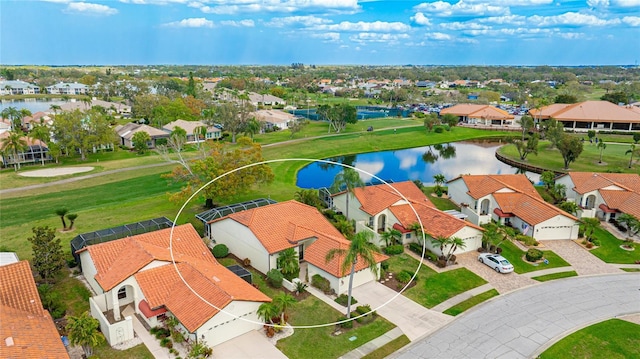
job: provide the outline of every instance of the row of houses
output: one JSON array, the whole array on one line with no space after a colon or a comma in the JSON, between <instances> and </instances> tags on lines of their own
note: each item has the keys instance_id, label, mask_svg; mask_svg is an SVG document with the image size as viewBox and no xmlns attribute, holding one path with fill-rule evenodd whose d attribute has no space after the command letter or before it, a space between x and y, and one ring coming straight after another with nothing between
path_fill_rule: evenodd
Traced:
<instances>
[{"instance_id":1,"label":"row of houses","mask_svg":"<svg viewBox=\"0 0 640 359\"><path fill-rule=\"evenodd\" d=\"M42 92L39 86L20 80L4 80L0 82L0 95L15 95L38 94ZM58 82L60 83L45 87L47 93L51 94L66 95L85 95L89 93L92 87L80 83Z\"/></svg>"}]
</instances>

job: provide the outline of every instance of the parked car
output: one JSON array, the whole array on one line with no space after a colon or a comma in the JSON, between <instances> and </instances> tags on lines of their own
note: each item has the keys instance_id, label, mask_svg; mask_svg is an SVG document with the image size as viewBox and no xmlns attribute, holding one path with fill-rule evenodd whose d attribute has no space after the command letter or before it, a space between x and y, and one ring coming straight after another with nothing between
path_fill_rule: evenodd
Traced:
<instances>
[{"instance_id":1,"label":"parked car","mask_svg":"<svg viewBox=\"0 0 640 359\"><path fill-rule=\"evenodd\" d=\"M505 258L498 254L485 253L481 253L478 258L479 262L483 263L494 269L497 272L502 273L506 273L513 272L514 268L512 264Z\"/></svg>"}]
</instances>

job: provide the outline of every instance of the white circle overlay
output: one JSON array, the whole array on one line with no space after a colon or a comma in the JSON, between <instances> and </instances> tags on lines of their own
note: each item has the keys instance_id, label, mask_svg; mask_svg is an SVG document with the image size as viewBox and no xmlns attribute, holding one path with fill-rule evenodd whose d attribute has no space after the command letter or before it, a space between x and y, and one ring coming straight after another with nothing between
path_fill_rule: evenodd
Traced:
<instances>
[{"instance_id":1,"label":"white circle overlay","mask_svg":"<svg viewBox=\"0 0 640 359\"><path fill-rule=\"evenodd\" d=\"M246 165L237 168L220 175L203 185L188 198L183 204L177 213L170 231L170 237L169 248L172 263L178 275L186 286L201 300L219 311L237 319L243 320L251 323L268 326L280 326L280 324L270 324L251 320L226 311L209 302L194 290L183 277L179 270L175 261L172 244L173 238L173 232L179 217L189 202L194 198L205 188L223 177L244 169L259 165L292 161L297 162L308 162L312 163L317 162L341 166L352 169L370 176L377 179L390 188L403 199L407 202L414 213L421 228L423 247L421 259L411 279L403 288L387 301L368 312L339 321L310 325L296 326L288 325L294 329L307 329L318 328L336 325L349 322L372 313L385 306L403 293L414 280L422 265L424 259L425 251L426 238L423 224L416 210L410 200L389 183L375 175L366 171L353 166L328 160L318 159L296 158L288 158L284 159L279 159L267 160Z\"/></svg>"}]
</instances>

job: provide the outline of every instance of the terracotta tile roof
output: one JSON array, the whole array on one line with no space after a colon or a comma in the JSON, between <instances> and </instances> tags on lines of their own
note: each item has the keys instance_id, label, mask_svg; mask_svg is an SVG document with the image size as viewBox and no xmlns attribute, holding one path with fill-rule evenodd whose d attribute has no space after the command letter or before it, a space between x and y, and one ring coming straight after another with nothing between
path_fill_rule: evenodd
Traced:
<instances>
[{"instance_id":1,"label":"terracotta tile roof","mask_svg":"<svg viewBox=\"0 0 640 359\"><path fill-rule=\"evenodd\" d=\"M636 174L605 173L587 172L570 172L569 175L574 185L574 190L578 193L582 194L614 185L621 188L638 193L640 193L640 175Z\"/></svg>"},{"instance_id":2,"label":"terracotta tile roof","mask_svg":"<svg viewBox=\"0 0 640 359\"><path fill-rule=\"evenodd\" d=\"M42 306L28 261L19 262L0 266L0 357L5 358L65 358L69 357L60 338L59 334L49 314Z\"/></svg>"},{"instance_id":3,"label":"terracotta tile roof","mask_svg":"<svg viewBox=\"0 0 640 359\"><path fill-rule=\"evenodd\" d=\"M524 193L537 198L542 199L526 176L521 174L513 175L465 175L461 176L468 189L468 194L473 198L478 199L492 193L504 188Z\"/></svg>"},{"instance_id":4,"label":"terracotta tile roof","mask_svg":"<svg viewBox=\"0 0 640 359\"><path fill-rule=\"evenodd\" d=\"M630 214L640 219L640 193L615 190L599 190L600 193L604 201L609 208L617 210L620 212Z\"/></svg>"},{"instance_id":5,"label":"terracotta tile roof","mask_svg":"<svg viewBox=\"0 0 640 359\"><path fill-rule=\"evenodd\" d=\"M49 147L43 142L37 139L32 138L27 136L21 136L21 140L25 141L28 147L29 146L41 146L45 148ZM9 136L9 132L4 132L0 134L0 140ZM4 143L0 142L0 150L4 147Z\"/></svg>"},{"instance_id":6,"label":"terracotta tile roof","mask_svg":"<svg viewBox=\"0 0 640 359\"><path fill-rule=\"evenodd\" d=\"M467 226L483 231L482 228L471 223L454 217L439 210L425 205L413 205L416 211L420 217L425 233L434 238L439 236L450 237L463 228ZM416 215L408 204L389 207L391 211L400 222L401 225L406 231L412 224L417 222Z\"/></svg>"},{"instance_id":7,"label":"terracotta tile roof","mask_svg":"<svg viewBox=\"0 0 640 359\"><path fill-rule=\"evenodd\" d=\"M276 253L288 248L296 247L299 241L320 236L326 236L336 238L345 238L316 208L291 200L234 213L211 222L211 223L230 218L249 228L270 254Z\"/></svg>"},{"instance_id":8,"label":"terracotta tile roof","mask_svg":"<svg viewBox=\"0 0 640 359\"><path fill-rule=\"evenodd\" d=\"M99 285L107 292L118 284L132 275L154 260L171 261L171 253L169 249L169 243L171 228L161 230L85 247L77 252L81 252L85 250L89 251L97 271L95 278ZM199 260L212 262L216 261L191 224L185 224L174 228L172 245L175 261L190 261Z\"/></svg>"},{"instance_id":9,"label":"terracotta tile roof","mask_svg":"<svg viewBox=\"0 0 640 359\"><path fill-rule=\"evenodd\" d=\"M605 121L609 122L640 123L640 113L635 112L626 107L620 106L607 101L586 101L584 102L561 106L558 103L551 108L544 107L539 110L533 109L529 111L532 115L542 118L554 118L561 121L596 122Z\"/></svg>"},{"instance_id":10,"label":"terracotta tile roof","mask_svg":"<svg viewBox=\"0 0 640 359\"><path fill-rule=\"evenodd\" d=\"M154 268L137 273L135 277L151 309L166 307L192 333L234 300L245 301L269 302L271 299L217 262L213 263L209 261L197 261L193 263L182 262L175 265L170 264ZM184 281L180 277L175 269L179 271Z\"/></svg>"},{"instance_id":11,"label":"terracotta tile roof","mask_svg":"<svg viewBox=\"0 0 640 359\"><path fill-rule=\"evenodd\" d=\"M465 116L474 118L493 119L513 119L514 116L503 110L489 105L467 104L457 104L457 105L447 108L441 110L440 113L441 115L446 114L451 114L459 116Z\"/></svg>"},{"instance_id":12,"label":"terracotta tile roof","mask_svg":"<svg viewBox=\"0 0 640 359\"><path fill-rule=\"evenodd\" d=\"M499 207L504 214L512 214L520 218L532 226L559 215L561 215L577 221L577 218L557 208L541 199L522 193L492 193Z\"/></svg>"},{"instance_id":13,"label":"terracotta tile roof","mask_svg":"<svg viewBox=\"0 0 640 359\"><path fill-rule=\"evenodd\" d=\"M399 202L404 200L400 195L386 184L371 186L355 188L352 194L357 198L361 205L360 209L369 214L374 215L379 213L383 210ZM413 203L422 204L432 207L434 206L419 188L411 181L407 181L389 184L410 201Z\"/></svg>"},{"instance_id":14,"label":"terracotta tile roof","mask_svg":"<svg viewBox=\"0 0 640 359\"><path fill-rule=\"evenodd\" d=\"M339 278L349 275L350 267L346 272L341 271L341 265L344 259L344 255L335 255L333 259L327 263L325 259L328 252L332 249L338 249L336 248L347 250L349 246L350 242L343 238L335 238L324 236L319 236L317 240L307 247L305 254L305 260L310 263L332 275ZM362 259L359 257L356 264L355 270L358 271L368 268ZM377 264L389 258L388 256L380 253L375 253L374 256Z\"/></svg>"}]
</instances>

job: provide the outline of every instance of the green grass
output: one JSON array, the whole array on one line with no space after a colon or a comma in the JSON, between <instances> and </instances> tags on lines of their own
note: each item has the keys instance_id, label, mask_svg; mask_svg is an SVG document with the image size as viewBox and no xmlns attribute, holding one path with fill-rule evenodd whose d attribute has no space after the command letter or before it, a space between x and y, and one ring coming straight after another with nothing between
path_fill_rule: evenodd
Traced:
<instances>
[{"instance_id":1,"label":"green grass","mask_svg":"<svg viewBox=\"0 0 640 359\"><path fill-rule=\"evenodd\" d=\"M465 268L461 268L445 272L438 273L423 264L418 273L418 281L415 286L403 292L404 295L427 308L431 308L448 299L466 291L487 283L487 282L470 271ZM401 254L392 257L387 260L390 266L388 271L395 272L399 272L402 270L407 270L413 272L417 269L419 262L415 259L406 254Z\"/></svg>"},{"instance_id":2,"label":"green grass","mask_svg":"<svg viewBox=\"0 0 640 359\"><path fill-rule=\"evenodd\" d=\"M294 334L277 342L277 348L290 358L336 358L382 335L395 327L395 326L381 317L377 317L374 321L364 326L353 329L333 337L334 325L309 329L295 329ZM339 312L317 298L311 296L294 305L290 311L289 318L289 324L296 326L301 326L331 323L341 316ZM356 340L350 342L349 338L356 336Z\"/></svg>"},{"instance_id":3,"label":"green grass","mask_svg":"<svg viewBox=\"0 0 640 359\"><path fill-rule=\"evenodd\" d=\"M435 187L423 187L423 191L429 200L439 209L443 211L450 210L460 210L460 207L457 206L447 198L443 198L432 196L433 193L435 193Z\"/></svg>"},{"instance_id":4,"label":"green grass","mask_svg":"<svg viewBox=\"0 0 640 359\"><path fill-rule=\"evenodd\" d=\"M604 358L613 359L636 358L640 357L640 325L617 319L611 319L582 329L564 338L542 353L540 358L544 359L549 358L557 359L570 358Z\"/></svg>"},{"instance_id":5,"label":"green grass","mask_svg":"<svg viewBox=\"0 0 640 359\"><path fill-rule=\"evenodd\" d=\"M544 250L544 257L550 262L547 264L541 263L537 265L528 262L522 257L526 254L514 244L508 241L504 241L500 246L503 250L501 255L509 260L513 264L515 272L519 274L540 270L552 268L570 266L570 264L553 252L549 250Z\"/></svg>"},{"instance_id":6,"label":"green grass","mask_svg":"<svg viewBox=\"0 0 640 359\"><path fill-rule=\"evenodd\" d=\"M67 308L66 315L78 316L85 312L90 312L89 299L91 293L84 284L75 278L68 276L69 272L66 268L61 271L61 274L53 285L53 289L61 295L62 301L66 304Z\"/></svg>"},{"instance_id":7,"label":"green grass","mask_svg":"<svg viewBox=\"0 0 640 359\"><path fill-rule=\"evenodd\" d=\"M579 275L574 271L568 271L566 272L555 273L551 274L534 277L531 278L533 279L542 282L544 282L557 279L566 278L575 276Z\"/></svg>"},{"instance_id":8,"label":"green grass","mask_svg":"<svg viewBox=\"0 0 640 359\"><path fill-rule=\"evenodd\" d=\"M405 335L401 335L401 336L391 341L383 346L364 356L362 359L381 359L385 358L391 354L405 346L410 343L409 338Z\"/></svg>"},{"instance_id":9,"label":"green grass","mask_svg":"<svg viewBox=\"0 0 640 359\"><path fill-rule=\"evenodd\" d=\"M632 264L639 260L640 260L640 248L637 248L633 251L628 251L619 247L623 244L623 241L619 239L604 229L602 228L596 228L594 235L600 242L600 246L597 248L590 251L591 253L607 263Z\"/></svg>"},{"instance_id":10,"label":"green grass","mask_svg":"<svg viewBox=\"0 0 640 359\"><path fill-rule=\"evenodd\" d=\"M498 291L492 288L491 290L484 292L466 300L451 307L444 311L443 313L449 315L456 316L476 305L481 303L495 296L499 295Z\"/></svg>"},{"instance_id":11,"label":"green grass","mask_svg":"<svg viewBox=\"0 0 640 359\"><path fill-rule=\"evenodd\" d=\"M630 156L624 153L631 147L627 144L608 144L603 153L602 164L599 163L600 153L596 145L586 142L583 147L584 149L576 161L569 165L571 171L584 171L588 172L595 171L599 172L614 171L618 171L624 173L637 173L640 169L640 165L636 157L632 168L628 168ZM538 148L538 155L530 154L524 163L531 165L554 171L565 171L564 166L563 159L560 153L557 149L549 149L549 141L540 141ZM502 154L514 160L520 160L514 145L508 144L497 150Z\"/></svg>"},{"instance_id":12,"label":"green grass","mask_svg":"<svg viewBox=\"0 0 640 359\"><path fill-rule=\"evenodd\" d=\"M108 343L104 342L104 343L94 349L94 353L90 358L97 359L153 359L154 357L144 344L140 344L132 348L125 350L117 350L110 347Z\"/></svg>"},{"instance_id":13,"label":"green grass","mask_svg":"<svg viewBox=\"0 0 640 359\"><path fill-rule=\"evenodd\" d=\"M623 271L628 272L640 272L640 268L621 268Z\"/></svg>"}]
</instances>

